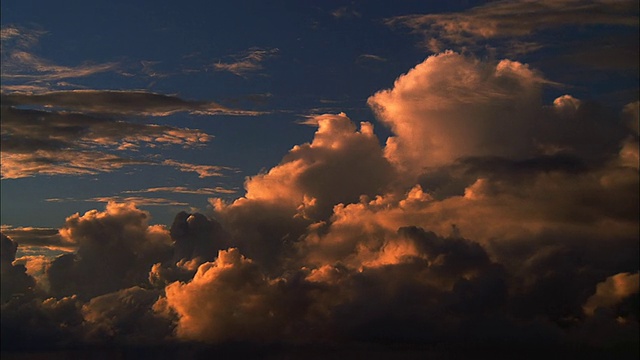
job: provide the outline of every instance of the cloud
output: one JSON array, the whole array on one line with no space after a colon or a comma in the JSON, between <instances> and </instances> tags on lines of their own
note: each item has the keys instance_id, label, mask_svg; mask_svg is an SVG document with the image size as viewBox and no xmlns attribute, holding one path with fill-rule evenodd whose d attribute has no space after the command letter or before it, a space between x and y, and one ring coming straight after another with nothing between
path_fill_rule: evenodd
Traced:
<instances>
[{"instance_id":1,"label":"cloud","mask_svg":"<svg viewBox=\"0 0 640 360\"><path fill-rule=\"evenodd\" d=\"M194 147L202 146L213 138L200 130L163 125L149 124L123 120L91 113L91 112L106 112L109 107L113 116L131 115L138 111L140 116L176 111L182 106L190 107L189 102L163 95L125 92L92 92L60 92L41 95L13 94L3 95L2 118L2 178L18 178L37 175L80 175L114 171L128 165L159 165L176 167L179 171L196 172L202 177L222 176L222 171L231 170L227 167L191 164L168 159L157 160L134 155L140 147L153 148L173 146ZM60 106L64 108L56 110L51 108L23 109L13 106ZM191 109L200 112L205 110L199 104ZM166 106L161 104L168 99L176 104ZM86 111L90 113L72 112L68 110ZM56 101L44 101L49 97ZM147 98L153 99L144 105Z\"/></svg>"},{"instance_id":2,"label":"cloud","mask_svg":"<svg viewBox=\"0 0 640 360\"><path fill-rule=\"evenodd\" d=\"M250 340L257 341L276 340L282 331L281 314L287 311L283 303L279 302L277 296L277 284L268 281L252 261L243 257L237 249L220 250L216 260L200 266L193 279L188 283L175 282L166 287L166 305L178 314L177 336L181 338L209 342L221 342L231 340Z\"/></svg>"},{"instance_id":3,"label":"cloud","mask_svg":"<svg viewBox=\"0 0 640 360\"><path fill-rule=\"evenodd\" d=\"M580 156L598 157L618 144L625 133L619 123L609 121L605 110L592 103L583 103L568 95L555 100L553 107L544 106L542 102L542 86L552 83L525 64L504 59L496 63L482 61L449 51L429 57L396 80L392 89L380 91L369 98L368 102L380 120L391 128L395 135L388 139L384 154L404 171L414 173L451 163L458 159L471 156L497 156L519 159L561 151L576 153Z\"/></svg>"},{"instance_id":4,"label":"cloud","mask_svg":"<svg viewBox=\"0 0 640 360\"><path fill-rule=\"evenodd\" d=\"M275 265L281 256L282 247L295 240L311 222L328 218L335 204L355 202L363 195L373 196L389 186L395 171L384 157L371 123L362 122L359 131L345 114L332 115L327 114L311 118L308 122L317 124L318 128L312 142L293 147L279 164L267 172L248 179L245 184L246 195L230 204L214 200L215 216L226 227L230 229L237 245L243 253L262 264Z\"/></svg>"},{"instance_id":5,"label":"cloud","mask_svg":"<svg viewBox=\"0 0 640 360\"><path fill-rule=\"evenodd\" d=\"M588 299L583 308L586 314L591 315L600 307L611 307L616 305L632 295L639 292L639 285L640 275L637 273L633 274L627 273L621 273L607 278L604 282L599 283L596 288L596 293Z\"/></svg>"},{"instance_id":6,"label":"cloud","mask_svg":"<svg viewBox=\"0 0 640 360\"><path fill-rule=\"evenodd\" d=\"M602 25L632 27L638 27L637 2L632 0L618 1L587 1L565 0L559 1L549 0L533 2L532 1L498 1L478 6L462 12L436 14L404 15L391 18L386 21L388 25L403 25L424 36L430 49L435 52L443 50L441 42L457 45L474 45L482 41L492 39L511 39L528 36L549 29L558 29L570 26L597 26Z\"/></svg>"},{"instance_id":7,"label":"cloud","mask_svg":"<svg viewBox=\"0 0 640 360\"><path fill-rule=\"evenodd\" d=\"M186 163L168 159L163 161L161 164L174 167L183 172L196 172L200 178L210 177L214 177L223 176L223 171L230 171L235 169L229 167L210 165L202 165Z\"/></svg>"},{"instance_id":8,"label":"cloud","mask_svg":"<svg viewBox=\"0 0 640 360\"><path fill-rule=\"evenodd\" d=\"M69 111L94 114L129 116L167 116L179 112L185 112L202 115L229 114L242 113L238 110L229 109L212 102L187 101L175 96L159 94L142 91L104 90L74 90L70 91L58 91L34 94L16 93L2 94L3 105L17 107L22 105L41 106L52 108L65 109Z\"/></svg>"},{"instance_id":9,"label":"cloud","mask_svg":"<svg viewBox=\"0 0 640 360\"><path fill-rule=\"evenodd\" d=\"M35 280L28 274L25 265L21 264L14 264L18 245L19 244L4 234L0 234L1 238L0 256L1 286L1 295L0 300L3 304L9 301L14 297L18 297L29 296L33 291L35 287Z\"/></svg>"},{"instance_id":10,"label":"cloud","mask_svg":"<svg viewBox=\"0 0 640 360\"><path fill-rule=\"evenodd\" d=\"M136 208L132 203L126 204L108 203L104 211L91 210L83 215L77 214L68 217L60 232L61 236L68 242L77 244L78 248L77 253L60 256L53 261L47 272L53 295L60 296L76 295L83 300L146 282L149 270L154 263L171 256L169 232L162 226L156 225L148 226L149 214Z\"/></svg>"},{"instance_id":11,"label":"cloud","mask_svg":"<svg viewBox=\"0 0 640 360\"><path fill-rule=\"evenodd\" d=\"M149 197L133 196L126 197L116 196L111 196L109 197L96 197L85 200L90 202L117 203L133 203L139 206L188 206L188 203L178 201L164 198Z\"/></svg>"},{"instance_id":12,"label":"cloud","mask_svg":"<svg viewBox=\"0 0 640 360\"><path fill-rule=\"evenodd\" d=\"M251 48L246 51L232 56L235 60L232 62L226 63L220 62L213 64L213 69L217 71L227 71L241 77L245 77L254 72L263 69L262 62L277 55L279 49L275 48L269 49Z\"/></svg>"},{"instance_id":13,"label":"cloud","mask_svg":"<svg viewBox=\"0 0 640 360\"><path fill-rule=\"evenodd\" d=\"M135 286L130 288L120 290L116 292L95 297L83 305L81 310L86 330L85 336L88 341L103 343L105 338L110 342L117 345L142 346L150 344L157 344L158 340L170 336L173 329L172 322L160 316L152 309L153 305L158 299L160 295L159 291L146 289Z\"/></svg>"},{"instance_id":14,"label":"cloud","mask_svg":"<svg viewBox=\"0 0 640 360\"><path fill-rule=\"evenodd\" d=\"M233 194L238 192L234 189L222 188L224 187L206 188L190 189L186 187L180 186L175 186L173 187L156 187L140 190L135 190L125 191L125 193L148 193L163 192L172 193L189 194L206 195L229 194Z\"/></svg>"},{"instance_id":15,"label":"cloud","mask_svg":"<svg viewBox=\"0 0 640 360\"><path fill-rule=\"evenodd\" d=\"M346 346L400 346L474 350L485 347L548 349L628 350L637 348L637 297L640 182L637 163L637 102L625 106L621 113L566 94L545 105L541 91L552 82L527 65L512 61L486 61L450 52L430 57L397 79L392 88L376 93L368 100L382 124L390 127L392 135L383 148L368 121L356 125L345 113L311 116L304 123L318 127L310 142L294 146L277 165L245 180L246 195L231 202L211 198L212 211L208 215L179 212L170 228L149 225L149 215L132 204L108 203L105 210L70 215L60 232L62 239L77 246L77 253L61 255L44 267L51 290L22 299L7 292L2 326L24 339L32 330L29 324L41 324L49 340L62 336L101 343L152 344L172 339L193 344L304 344ZM216 188L190 189L178 186L142 189L137 192L216 193ZM19 267L9 239L6 254L19 277L29 276L27 267ZM56 304L64 304L70 320L46 316ZM29 315L54 320L29 321Z\"/></svg>"},{"instance_id":16,"label":"cloud","mask_svg":"<svg viewBox=\"0 0 640 360\"><path fill-rule=\"evenodd\" d=\"M10 80L31 81L37 83L75 78L87 77L96 74L116 70L120 64L116 63L90 64L88 63L73 67L57 65L51 63L35 55L25 51L14 51L2 62L7 62L3 67L2 78L6 80Z\"/></svg>"},{"instance_id":17,"label":"cloud","mask_svg":"<svg viewBox=\"0 0 640 360\"><path fill-rule=\"evenodd\" d=\"M66 242L63 239L60 235L58 229L52 228L19 227L15 227L8 225L2 225L2 233L9 237L20 245L21 248L30 247L47 248L45 249L63 251L67 252L75 250L75 244Z\"/></svg>"}]
</instances>

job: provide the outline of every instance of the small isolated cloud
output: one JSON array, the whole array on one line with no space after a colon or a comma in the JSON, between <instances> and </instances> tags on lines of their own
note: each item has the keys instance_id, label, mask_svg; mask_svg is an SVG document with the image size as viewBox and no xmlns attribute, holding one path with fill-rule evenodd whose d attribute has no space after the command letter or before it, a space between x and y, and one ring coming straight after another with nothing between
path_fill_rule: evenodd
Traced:
<instances>
[{"instance_id":1,"label":"small isolated cloud","mask_svg":"<svg viewBox=\"0 0 640 360\"><path fill-rule=\"evenodd\" d=\"M358 57L358 61L368 61L385 62L388 60L380 56L371 54L362 54Z\"/></svg>"},{"instance_id":2,"label":"small isolated cloud","mask_svg":"<svg viewBox=\"0 0 640 360\"><path fill-rule=\"evenodd\" d=\"M232 56L234 61L225 63L221 62L213 64L214 70L221 71L227 71L241 77L245 77L252 73L263 69L262 63L268 59L273 58L280 50L276 48L269 49L251 48L249 50Z\"/></svg>"}]
</instances>

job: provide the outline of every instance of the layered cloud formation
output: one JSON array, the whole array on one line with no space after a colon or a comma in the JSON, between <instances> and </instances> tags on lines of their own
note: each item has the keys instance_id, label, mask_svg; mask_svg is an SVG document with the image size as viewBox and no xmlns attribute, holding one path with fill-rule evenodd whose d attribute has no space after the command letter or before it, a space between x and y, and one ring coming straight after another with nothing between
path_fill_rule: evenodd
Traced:
<instances>
[{"instance_id":1,"label":"layered cloud formation","mask_svg":"<svg viewBox=\"0 0 640 360\"><path fill-rule=\"evenodd\" d=\"M143 165L170 166L184 172L196 172L201 177L220 176L222 171L231 169L219 166L192 164L170 159L159 160L155 157L141 155L137 153L141 148L150 149L169 146L198 147L210 141L214 137L200 130L132 121L132 118L167 116L177 112L187 112L199 115L225 114L230 115L249 115L256 114L225 108L215 103L188 101L178 97L139 91L110 91L85 90L81 91L60 91L40 93L2 93L2 178L22 178L37 174L56 175L78 175L112 171L128 165Z\"/></svg>"},{"instance_id":2,"label":"layered cloud formation","mask_svg":"<svg viewBox=\"0 0 640 360\"><path fill-rule=\"evenodd\" d=\"M381 123L394 133L381 147L370 122L355 123L345 114L324 114L307 120L318 128L311 142L294 146L278 165L245 180L246 194L231 203L211 198L211 215L179 213L170 228L148 225L149 215L132 204L109 203L105 210L71 215L59 233L65 243L77 244L77 253L62 255L43 265L45 276L34 278L15 260L16 242L3 235L2 256L2 337L17 347L24 346L25 333L51 346L107 340L117 344L160 343L168 339L216 344L234 342L311 344L369 342L421 344L505 344L537 347L564 344L601 347L638 345L638 272L639 200L637 102L615 111L565 94L551 103L543 102L542 87L554 84L529 66L515 61L483 61L450 51L431 56L398 78L391 88L372 95L368 101Z\"/></svg>"}]
</instances>

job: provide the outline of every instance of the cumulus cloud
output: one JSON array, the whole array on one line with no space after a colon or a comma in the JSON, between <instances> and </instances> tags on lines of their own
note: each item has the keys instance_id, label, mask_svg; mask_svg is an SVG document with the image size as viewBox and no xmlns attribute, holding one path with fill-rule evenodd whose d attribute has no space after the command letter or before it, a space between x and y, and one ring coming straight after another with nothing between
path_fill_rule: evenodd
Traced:
<instances>
[{"instance_id":1,"label":"cumulus cloud","mask_svg":"<svg viewBox=\"0 0 640 360\"><path fill-rule=\"evenodd\" d=\"M155 262L171 257L170 240L168 232L162 225L148 225L149 214L136 208L133 203L124 204L108 203L104 211L91 210L83 215L77 214L68 217L60 232L61 236L68 242L77 244L78 248L77 253L58 256L52 263L47 272L53 295L60 296L68 296L75 295L84 300L121 289L145 283L148 277L148 271Z\"/></svg>"},{"instance_id":2,"label":"cumulus cloud","mask_svg":"<svg viewBox=\"0 0 640 360\"><path fill-rule=\"evenodd\" d=\"M1 237L0 257L1 283L1 297L0 299L3 304L11 299L12 296L25 296L32 292L35 285L34 279L26 273L26 267L21 264L14 264L18 244L6 235L0 233Z\"/></svg>"},{"instance_id":3,"label":"cumulus cloud","mask_svg":"<svg viewBox=\"0 0 640 360\"><path fill-rule=\"evenodd\" d=\"M160 340L170 335L173 330L172 322L153 311L153 305L160 296L160 292L156 290L150 290L136 286L115 292L95 297L81 307L81 311L86 330L85 337L89 342L103 344L107 343L119 345L142 346L156 343Z\"/></svg>"},{"instance_id":4,"label":"cumulus cloud","mask_svg":"<svg viewBox=\"0 0 640 360\"><path fill-rule=\"evenodd\" d=\"M586 155L598 156L618 144L624 134L619 123L610 121L605 110L592 103L584 104L567 94L555 100L553 107L544 106L541 97L542 86L551 83L526 64L505 60L495 63L485 62L449 51L430 57L396 80L392 89L380 91L369 98L368 102L380 120L391 128L394 135L387 140L385 155L407 173L419 173L427 169L448 164L465 157L495 156L520 159L546 153L566 151Z\"/></svg>"},{"instance_id":5,"label":"cumulus cloud","mask_svg":"<svg viewBox=\"0 0 640 360\"><path fill-rule=\"evenodd\" d=\"M187 283L174 282L166 287L166 305L178 314L177 335L182 338L211 342L221 342L227 340L276 340L282 329L279 321L283 319L281 313L287 311L271 292L271 288L276 288L277 284L268 281L252 261L243 257L237 249L220 250L216 261L201 265L192 280Z\"/></svg>"},{"instance_id":6,"label":"cumulus cloud","mask_svg":"<svg viewBox=\"0 0 640 360\"><path fill-rule=\"evenodd\" d=\"M240 249L250 257L260 261L267 258L272 262L282 256L281 249L297 239L311 222L328 218L335 204L355 202L362 196L373 196L388 187L393 178L394 169L384 157L371 123L362 122L359 131L345 114L332 115L326 114L308 120L318 126L313 142L295 146L283 159L280 164L268 171L250 178L245 183L246 195L230 204L214 200L215 215L224 226L229 228Z\"/></svg>"},{"instance_id":7,"label":"cumulus cloud","mask_svg":"<svg viewBox=\"0 0 640 360\"><path fill-rule=\"evenodd\" d=\"M374 342L389 344L443 344L474 348L477 344L540 347L564 344L580 347L617 345L624 349L637 345L638 250L640 186L637 163L632 162L637 135L637 103L627 105L621 114L566 94L545 105L542 86L552 83L526 64L510 61L484 61L449 51L429 58L397 79L392 88L376 93L368 100L381 122L391 128L392 136L383 148L369 123L354 124L345 113L311 116L305 123L318 127L311 141L292 148L276 166L245 180L246 195L231 202L211 198L211 216L180 211L170 228L148 225L148 214L131 204L108 203L106 210L71 215L60 231L61 239L78 247L77 253L58 256L45 270L53 299L20 303L35 314L46 313L45 306L66 302L73 325L54 329L87 335L79 338L151 344L168 338L216 344L243 343L348 344ZM9 315L3 310L3 327L23 329L14 315L18 304L10 301ZM215 192L215 188L192 190L182 187L152 187L138 192ZM7 258L24 279L29 269L16 263L10 239Z\"/></svg>"}]
</instances>

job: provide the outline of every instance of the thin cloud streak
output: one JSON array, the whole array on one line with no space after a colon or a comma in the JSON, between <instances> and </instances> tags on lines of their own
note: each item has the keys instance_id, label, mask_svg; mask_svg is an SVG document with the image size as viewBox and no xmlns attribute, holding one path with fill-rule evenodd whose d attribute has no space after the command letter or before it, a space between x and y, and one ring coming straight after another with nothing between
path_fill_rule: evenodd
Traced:
<instances>
[{"instance_id":1,"label":"thin cloud streak","mask_svg":"<svg viewBox=\"0 0 640 360\"><path fill-rule=\"evenodd\" d=\"M277 48L269 49L252 48L242 53L231 56L236 59L235 61L226 63L220 62L213 64L213 69L217 71L225 71L233 73L235 75L242 77L247 77L249 74L257 71L263 69L262 62L277 55L279 51Z\"/></svg>"},{"instance_id":2,"label":"thin cloud streak","mask_svg":"<svg viewBox=\"0 0 640 360\"><path fill-rule=\"evenodd\" d=\"M140 190L130 190L122 192L124 193L146 193L163 192L174 193L189 194L206 195L229 194L233 194L237 193L237 190L224 188L223 187L207 188L190 189L186 187L178 186L173 187L157 187Z\"/></svg>"},{"instance_id":3,"label":"thin cloud streak","mask_svg":"<svg viewBox=\"0 0 640 360\"><path fill-rule=\"evenodd\" d=\"M633 0L615 1L593 1L561 0L521 1L496 1L461 12L451 13L397 16L386 20L387 25L393 26L402 25L425 37L425 43L433 52L443 51L448 44L463 45L473 45L482 40L525 37L540 31L568 26L588 26L607 25L631 27L638 27L637 2ZM519 52L539 49L541 44L527 47L520 47Z\"/></svg>"}]
</instances>

